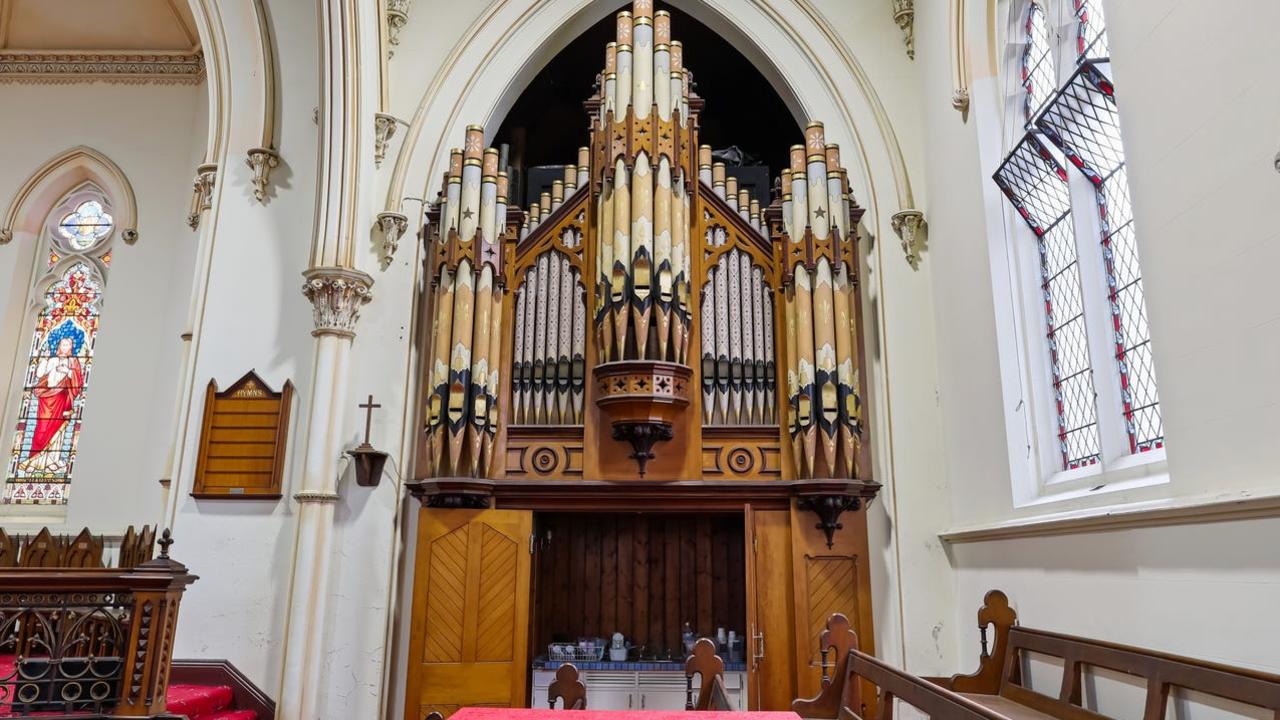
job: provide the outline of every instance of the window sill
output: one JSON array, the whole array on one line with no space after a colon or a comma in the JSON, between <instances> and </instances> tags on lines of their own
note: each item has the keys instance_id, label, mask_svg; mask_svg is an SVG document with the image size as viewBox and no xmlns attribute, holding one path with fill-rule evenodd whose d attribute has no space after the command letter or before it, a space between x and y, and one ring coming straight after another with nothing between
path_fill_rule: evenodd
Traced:
<instances>
[{"instance_id":1,"label":"window sill","mask_svg":"<svg viewBox=\"0 0 1280 720\"><path fill-rule=\"evenodd\" d=\"M1128 491L1168 483L1169 479L1166 451L1162 448L1146 452L1128 455L1106 464L1098 464L1056 473L1045 480L1038 489L1038 495L1014 503L1017 509L1037 507L1084 498L1091 498L1115 492Z\"/></svg>"},{"instance_id":2,"label":"window sill","mask_svg":"<svg viewBox=\"0 0 1280 720\"><path fill-rule=\"evenodd\" d=\"M1048 514L951 529L938 534L944 542L955 544L995 540L1084 533L1173 525L1205 523L1280 516L1280 493L1235 492L1227 494L1198 496L1186 498L1146 501Z\"/></svg>"}]
</instances>

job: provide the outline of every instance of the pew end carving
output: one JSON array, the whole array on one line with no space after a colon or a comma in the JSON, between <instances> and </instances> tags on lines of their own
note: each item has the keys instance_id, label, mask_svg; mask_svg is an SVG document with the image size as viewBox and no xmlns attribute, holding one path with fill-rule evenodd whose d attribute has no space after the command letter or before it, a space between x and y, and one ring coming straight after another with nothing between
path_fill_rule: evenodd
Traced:
<instances>
[{"instance_id":1,"label":"pew end carving","mask_svg":"<svg viewBox=\"0 0 1280 720\"><path fill-rule=\"evenodd\" d=\"M698 710L703 711L712 709L713 689L716 679L720 682L723 693L724 660L716 653L716 643L708 638L699 638L695 644L692 652L686 660L685 668L686 680L686 710ZM695 702L693 693L693 681L695 676L700 679L700 688Z\"/></svg>"},{"instance_id":2,"label":"pew end carving","mask_svg":"<svg viewBox=\"0 0 1280 720\"><path fill-rule=\"evenodd\" d=\"M931 677L926 679L950 690L958 692L994 695L998 694L1005 669L1005 659L1008 652L1010 631L1017 623L1017 614L1010 605L1006 593L994 589L986 592L983 605L977 613L981 639L981 647L978 671L967 675L955 675L949 678ZM988 653L988 626L993 630L994 640L992 649ZM1011 670L1017 678L1021 668L1016 666Z\"/></svg>"},{"instance_id":3,"label":"pew end carving","mask_svg":"<svg viewBox=\"0 0 1280 720\"><path fill-rule=\"evenodd\" d=\"M585 684L579 679L579 671L573 663L563 663L556 671L555 679L548 688L548 704L551 709L555 709L557 700L562 700L562 709L577 710L583 710L587 708L587 692Z\"/></svg>"}]
</instances>

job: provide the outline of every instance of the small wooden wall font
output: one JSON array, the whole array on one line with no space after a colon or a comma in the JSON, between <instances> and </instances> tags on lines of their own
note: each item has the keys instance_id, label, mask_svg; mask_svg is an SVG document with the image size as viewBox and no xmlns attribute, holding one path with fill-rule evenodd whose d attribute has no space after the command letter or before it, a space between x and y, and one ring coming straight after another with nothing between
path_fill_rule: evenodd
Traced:
<instances>
[{"instance_id":1,"label":"small wooden wall font","mask_svg":"<svg viewBox=\"0 0 1280 720\"><path fill-rule=\"evenodd\" d=\"M216 381L211 379L207 389L195 481L192 496L198 498L242 499L279 499L281 495L293 386L288 380L279 392L274 391L252 370L224 391L219 391Z\"/></svg>"}]
</instances>

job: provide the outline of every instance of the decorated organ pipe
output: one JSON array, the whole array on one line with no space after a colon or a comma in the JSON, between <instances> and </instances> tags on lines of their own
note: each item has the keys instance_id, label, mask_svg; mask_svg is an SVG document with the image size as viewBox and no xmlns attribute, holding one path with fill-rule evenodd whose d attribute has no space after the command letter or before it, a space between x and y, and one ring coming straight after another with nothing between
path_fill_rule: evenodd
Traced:
<instances>
[{"instance_id":1,"label":"decorated organ pipe","mask_svg":"<svg viewBox=\"0 0 1280 720\"><path fill-rule=\"evenodd\" d=\"M685 363L689 318L689 280L687 276L689 228L688 197L696 159L687 138L693 135L681 110L687 91L680 44L672 41L670 15L664 11L654 12L652 0L635 0L630 11L618 13L616 43L606 51L600 128L610 124L632 128L617 141L606 142L596 170L603 188L595 217L597 227L599 288L609 290L596 307L596 335L602 362L647 359Z\"/></svg>"},{"instance_id":2,"label":"decorated organ pipe","mask_svg":"<svg viewBox=\"0 0 1280 720\"><path fill-rule=\"evenodd\" d=\"M837 145L827 143L821 123L806 126L802 144L793 145L767 208L698 141L698 99L679 42L672 39L671 17L647 0L635 0L629 11L617 14L616 39L607 46L598 94L587 102L590 140L522 213L512 207L508 177L477 127L468 127L463 147L452 151L428 237L432 344L428 351L425 455L430 475L486 477L511 472L494 464L580 430L586 442L603 442L600 432L630 443L642 476L658 442L671 438L677 422L713 446L740 431L752 442L788 446L790 466L772 471L785 478L856 478L863 443L856 226L861 210L853 203ZM500 420L514 426L510 434L495 431Z\"/></svg>"},{"instance_id":3,"label":"decorated organ pipe","mask_svg":"<svg viewBox=\"0 0 1280 720\"><path fill-rule=\"evenodd\" d=\"M837 147L826 144L823 124L814 122L805 129L805 145L792 146L790 167L782 172L783 197L776 207L780 237L775 239L782 267L787 348L786 352L787 426L792 446L793 470L798 478L854 478L857 472L862 426L857 307L856 244L848 199L844 196L847 183Z\"/></svg>"},{"instance_id":4,"label":"decorated organ pipe","mask_svg":"<svg viewBox=\"0 0 1280 720\"><path fill-rule=\"evenodd\" d=\"M502 318L505 289L502 271L503 239L506 234L507 176L498 169L499 151L483 147L483 130L477 126L467 127L463 150L450 153L450 166L442 190L435 236L428 239L433 298L431 351L427 373L428 391L425 434L427 474L483 477L489 473L493 463L498 421L499 364L502 354Z\"/></svg>"}]
</instances>

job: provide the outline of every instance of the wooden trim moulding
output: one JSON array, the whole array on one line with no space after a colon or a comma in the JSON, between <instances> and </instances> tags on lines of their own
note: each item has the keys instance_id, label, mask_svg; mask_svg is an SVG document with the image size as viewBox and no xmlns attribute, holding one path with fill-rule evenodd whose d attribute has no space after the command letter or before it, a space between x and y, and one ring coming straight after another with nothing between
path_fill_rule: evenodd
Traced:
<instances>
[{"instance_id":1,"label":"wooden trim moulding","mask_svg":"<svg viewBox=\"0 0 1280 720\"><path fill-rule=\"evenodd\" d=\"M170 682L175 683L228 686L232 688L234 700L234 707L238 710L251 710L256 712L258 720L273 720L276 716L276 706L274 701L237 668L226 659L173 659L171 663Z\"/></svg>"},{"instance_id":2,"label":"wooden trim moulding","mask_svg":"<svg viewBox=\"0 0 1280 720\"><path fill-rule=\"evenodd\" d=\"M712 480L665 481L640 479L613 481L589 480L492 480L461 478L427 478L406 484L409 492L426 507L488 507L490 500L497 509L634 511L642 507L664 512L739 511L748 503L756 510L787 510L794 497L837 496L856 498L868 505L880 491L880 484L873 481L847 480Z\"/></svg>"},{"instance_id":3,"label":"wooden trim moulding","mask_svg":"<svg viewBox=\"0 0 1280 720\"><path fill-rule=\"evenodd\" d=\"M1100 532L1152 527L1233 521L1280 516L1280 492L1261 494L1245 493L1149 501L1057 513L949 529L938 534L943 541L954 544L995 540Z\"/></svg>"}]
</instances>

